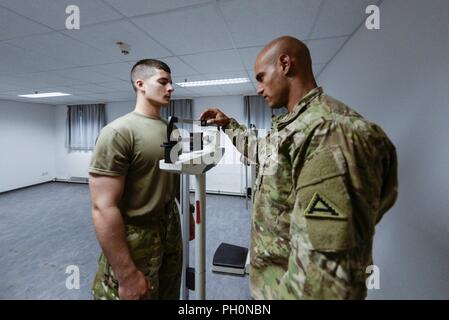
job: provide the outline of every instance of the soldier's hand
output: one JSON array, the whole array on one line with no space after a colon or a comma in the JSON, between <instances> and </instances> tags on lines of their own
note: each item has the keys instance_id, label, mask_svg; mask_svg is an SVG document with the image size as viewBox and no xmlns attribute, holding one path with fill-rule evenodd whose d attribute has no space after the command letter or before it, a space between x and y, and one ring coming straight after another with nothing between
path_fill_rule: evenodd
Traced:
<instances>
[{"instance_id":1,"label":"soldier's hand","mask_svg":"<svg viewBox=\"0 0 449 320\"><path fill-rule=\"evenodd\" d=\"M225 126L230 123L230 118L228 117L221 111L217 108L209 108L205 110L204 110L200 116L200 120L207 120L208 125L209 124L215 124L218 126Z\"/></svg>"},{"instance_id":2,"label":"soldier's hand","mask_svg":"<svg viewBox=\"0 0 449 320\"><path fill-rule=\"evenodd\" d=\"M149 282L145 277L142 272L136 269L136 270L127 276L119 282L119 289L118 287L119 298L122 300L136 300L148 298L149 295L152 289L152 287Z\"/></svg>"}]
</instances>

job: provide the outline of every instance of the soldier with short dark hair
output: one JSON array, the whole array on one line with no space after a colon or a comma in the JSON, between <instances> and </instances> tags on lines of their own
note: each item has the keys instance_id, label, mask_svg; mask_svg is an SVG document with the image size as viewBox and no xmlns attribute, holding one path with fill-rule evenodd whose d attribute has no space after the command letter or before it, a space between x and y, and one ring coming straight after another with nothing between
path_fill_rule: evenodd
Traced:
<instances>
[{"instance_id":1,"label":"soldier with short dark hair","mask_svg":"<svg viewBox=\"0 0 449 320\"><path fill-rule=\"evenodd\" d=\"M255 72L258 83L258 92L271 108L287 107L289 113L273 118L271 131L266 138L257 140L245 128L216 108L206 109L200 119L222 126L240 151L259 165L253 201L253 213L250 255L251 259L250 280L253 299L362 299L366 297L366 268L373 263L372 250L375 227L386 211L392 207L397 197L397 160L395 147L380 127L368 121L341 102L325 94L314 79L310 54L305 44L293 37L285 36L272 41L258 54L255 64Z\"/></svg>"},{"instance_id":2,"label":"soldier with short dark hair","mask_svg":"<svg viewBox=\"0 0 449 320\"><path fill-rule=\"evenodd\" d=\"M97 273L92 288L94 299L179 299L182 262L182 247L179 214L174 201L175 195L179 194L179 179L177 175L159 170L159 160L164 158L162 145L166 136L167 122L160 117L160 109L170 102L171 95L174 90L171 77L171 70L164 62L147 58L136 63L131 72L131 81L136 94L136 103L134 111L112 122L103 128L98 138L89 169L90 174L89 181L92 203L92 214L97 237L102 249Z\"/></svg>"}]
</instances>

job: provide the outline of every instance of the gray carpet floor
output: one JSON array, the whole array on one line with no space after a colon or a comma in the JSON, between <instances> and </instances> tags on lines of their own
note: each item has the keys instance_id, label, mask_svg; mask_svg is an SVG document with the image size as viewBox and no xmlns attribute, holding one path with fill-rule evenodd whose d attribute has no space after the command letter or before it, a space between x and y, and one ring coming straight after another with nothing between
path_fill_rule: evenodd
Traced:
<instances>
[{"instance_id":1,"label":"gray carpet floor","mask_svg":"<svg viewBox=\"0 0 449 320\"><path fill-rule=\"evenodd\" d=\"M73 184L52 182L6 193L0 195L0 299L91 299L90 288L96 269L100 249L96 239L91 219L88 185L84 184ZM211 273L213 254L221 242L225 242L246 247L249 247L250 221L250 214L245 205L245 199L241 197L220 195L207 195L206 248L206 299L250 299L248 277ZM66 281L70 274L66 273L66 268L71 265L78 266L80 273L80 289L67 289ZM191 242L190 265L194 263L194 246ZM195 291L190 291L190 298L195 299Z\"/></svg>"}]
</instances>

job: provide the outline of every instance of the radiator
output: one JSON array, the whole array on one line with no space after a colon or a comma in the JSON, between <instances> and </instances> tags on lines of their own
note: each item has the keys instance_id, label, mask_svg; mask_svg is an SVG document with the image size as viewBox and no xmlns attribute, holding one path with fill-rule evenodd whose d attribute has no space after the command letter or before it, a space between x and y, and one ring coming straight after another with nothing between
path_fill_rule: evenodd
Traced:
<instances>
[{"instance_id":1,"label":"radiator","mask_svg":"<svg viewBox=\"0 0 449 320\"><path fill-rule=\"evenodd\" d=\"M72 176L68 179L68 182L79 183L88 183L88 178L84 177L80 177Z\"/></svg>"}]
</instances>

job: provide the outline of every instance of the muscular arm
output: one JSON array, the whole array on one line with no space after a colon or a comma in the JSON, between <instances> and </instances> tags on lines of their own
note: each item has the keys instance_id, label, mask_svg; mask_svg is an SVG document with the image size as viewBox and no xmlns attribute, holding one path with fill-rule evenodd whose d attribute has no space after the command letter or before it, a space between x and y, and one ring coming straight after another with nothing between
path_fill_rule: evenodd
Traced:
<instances>
[{"instance_id":1,"label":"muscular arm","mask_svg":"<svg viewBox=\"0 0 449 320\"><path fill-rule=\"evenodd\" d=\"M148 286L142 273L136 268L129 251L126 238L124 223L118 206L123 194L125 180L125 176L104 176L91 173L89 179L89 185L91 196L93 221L99 243L119 283L119 292L120 298L139 298L148 294Z\"/></svg>"}]
</instances>

